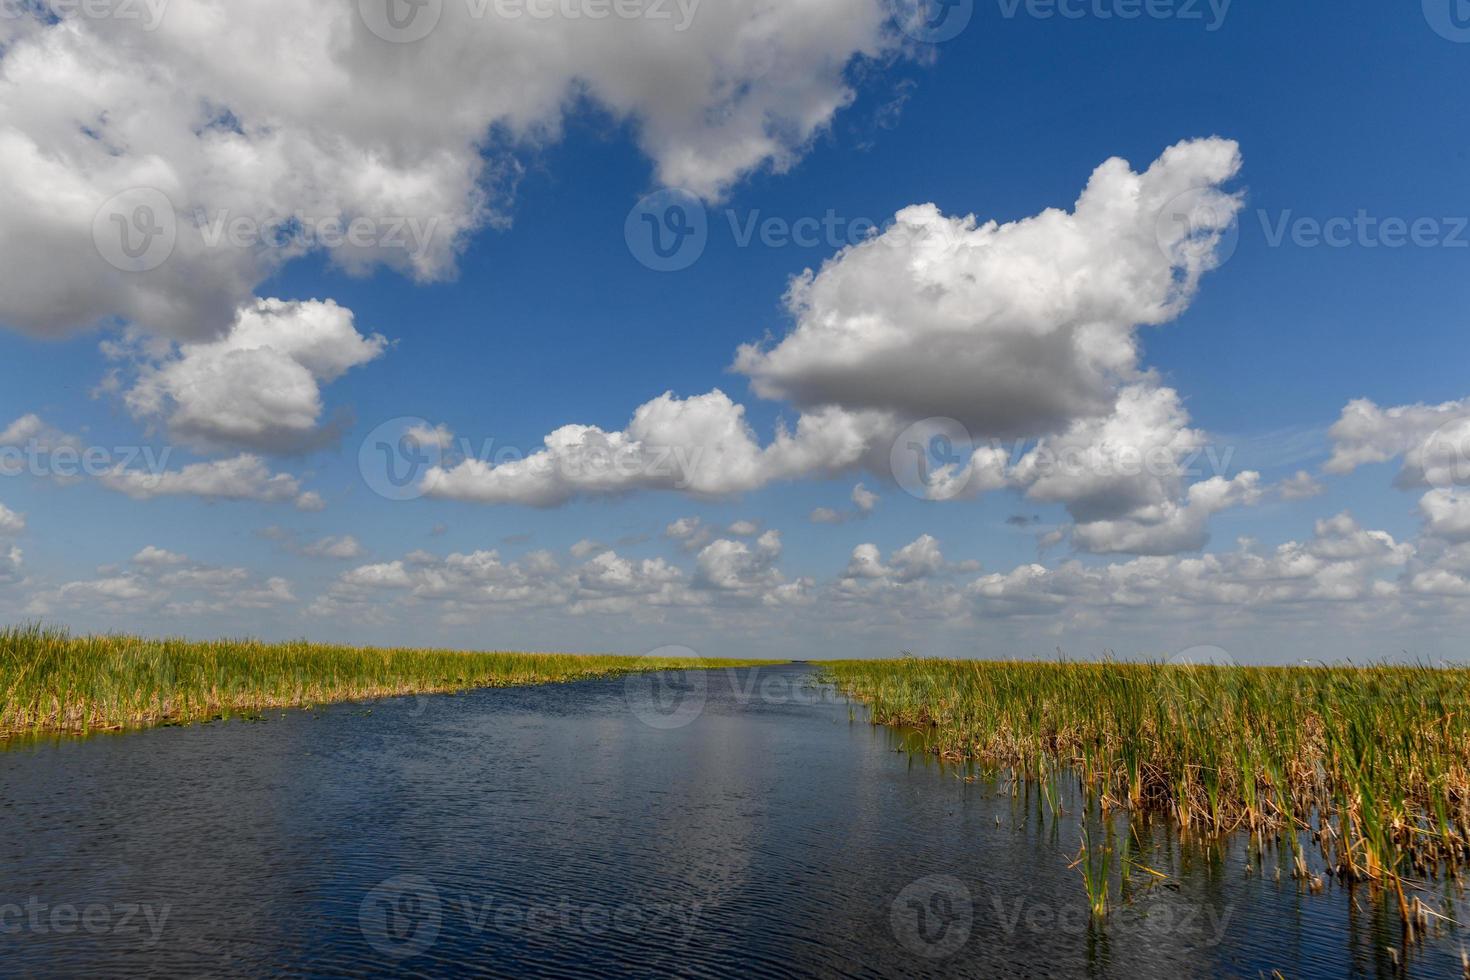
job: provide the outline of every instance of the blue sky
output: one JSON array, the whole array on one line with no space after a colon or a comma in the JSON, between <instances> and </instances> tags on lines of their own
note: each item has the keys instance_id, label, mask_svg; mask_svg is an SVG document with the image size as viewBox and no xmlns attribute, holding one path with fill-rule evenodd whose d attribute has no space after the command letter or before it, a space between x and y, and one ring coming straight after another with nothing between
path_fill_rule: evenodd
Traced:
<instances>
[{"instance_id":1,"label":"blue sky","mask_svg":"<svg viewBox=\"0 0 1470 980\"><path fill-rule=\"evenodd\" d=\"M449 0L433 33L403 44L374 35L372 1L328 5L287 32L271 1L228 7L238 37L264 38L263 54L209 39L205 0L170 0L151 29L125 14L0 21L0 132L16 189L0 199L0 360L0 431L50 461L58 445L167 453L168 490L99 473L59 480L55 465L0 481L0 615L100 630L640 652L676 642L710 654L887 655L902 647L949 655L1169 655L1211 644L1242 660L1453 655L1470 589L1470 502L1459 470L1421 465L1465 444L1470 130L1461 105L1470 45L1433 4L1160 4L1171 16L1120 19L1127 0L1070 5L1078 17L1035 17L1049 7L978 0L958 36L930 45L899 30L913 12L863 0L696 7L686 32L659 20L475 19ZM703 491L665 487L658 475L549 489L460 461L486 445L530 456L567 424L615 433L667 391L681 422L642 444L641 466L672 444L705 454ZM1197 155L1155 183L1204 193L1222 224L1197 227L1188 289L1166 298L1170 242L1137 243L1154 226L1147 179L1104 203L1127 218L1041 229L1035 216L1071 211L1097 168L1118 157L1138 176L1179 143ZM389 242L365 250L208 248L195 216L224 212L267 224L283 215L437 221L433 248L416 268ZM977 461L958 492L907 493L885 461L900 430L960 418L978 446L1003 438L1011 469L987 483ZM396 501L377 494L359 450L395 418L442 427L445 478ZM665 186L686 188L709 221L705 251L688 269L653 271L628 233L630 211ZM140 187L159 189L180 242L158 269L108 269L93 220ZM1018 464L1039 447L1073 445L1092 465L1120 440L1171 447L1164 471L1101 485L1096 471L1048 481ZM757 451L805 420L852 436L843 452L818 439L792 460L752 462L709 433L742 409ZM895 214L931 203L923 228L960 237L934 254L897 240ZM775 247L738 229L830 220L839 233ZM1127 391L1175 408L1145 422L1118 407ZM804 313L785 298L808 269L816 282ZM1066 335L1068 352L1043 363L1032 341ZM1395 246L1385 221L1418 227L1418 241ZM173 69L163 82L136 67L139 59ZM1185 473L1207 450L1228 463ZM870 348L873 321L898 348ZM1147 324L1126 314L1176 304ZM1334 220L1341 245L1312 242ZM54 95L64 72L80 94ZM731 405L695 401L719 388Z\"/></svg>"}]
</instances>

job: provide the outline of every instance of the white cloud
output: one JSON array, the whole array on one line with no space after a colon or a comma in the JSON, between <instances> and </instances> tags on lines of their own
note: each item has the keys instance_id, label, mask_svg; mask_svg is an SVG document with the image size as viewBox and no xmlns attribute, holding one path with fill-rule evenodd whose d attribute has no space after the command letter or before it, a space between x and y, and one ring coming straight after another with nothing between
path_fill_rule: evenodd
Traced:
<instances>
[{"instance_id":1,"label":"white cloud","mask_svg":"<svg viewBox=\"0 0 1470 980\"><path fill-rule=\"evenodd\" d=\"M1447 402L1436 405L1417 404L1383 408L1366 398L1349 402L1329 432L1334 452L1325 467L1329 473L1347 474L1362 465L1387 462L1403 456L1404 463L1396 482L1402 488L1465 483L1470 476L1470 399Z\"/></svg>"},{"instance_id":2,"label":"white cloud","mask_svg":"<svg viewBox=\"0 0 1470 980\"><path fill-rule=\"evenodd\" d=\"M843 249L819 269L794 279L786 299L796 327L772 348L742 346L735 365L764 397L788 399L800 405L893 412L907 419L953 417L979 437L1035 436L1057 431L1076 419L1108 415L1120 384L1139 380L1136 328L1171 321L1189 304L1201 275L1215 265L1215 244L1241 205L1238 198L1219 190L1241 167L1237 146L1223 139L1187 141L1170 148L1142 175L1116 157L1099 166L1071 212L1055 210L1005 225L944 216L931 204L901 210L891 228L866 242ZM1189 191L1214 210L1214 224L1189 228L1167 219L1166 209Z\"/></svg>"},{"instance_id":3,"label":"white cloud","mask_svg":"<svg viewBox=\"0 0 1470 980\"><path fill-rule=\"evenodd\" d=\"M1278 489L1281 496L1284 500L1293 501L1313 498L1325 494L1325 488L1322 483L1305 470L1299 470L1280 484Z\"/></svg>"},{"instance_id":4,"label":"white cloud","mask_svg":"<svg viewBox=\"0 0 1470 980\"><path fill-rule=\"evenodd\" d=\"M569 550L573 558L583 559L610 549L598 542L590 539L582 539L575 543Z\"/></svg>"},{"instance_id":5,"label":"white cloud","mask_svg":"<svg viewBox=\"0 0 1470 980\"><path fill-rule=\"evenodd\" d=\"M114 625L130 617L159 616L188 621L204 616L274 609L297 602L289 582L276 576L263 580L244 568L203 565L155 546L147 546L134 556L130 569L105 568L94 578L73 581L32 595L26 607L27 615L50 616L104 613Z\"/></svg>"},{"instance_id":6,"label":"white cloud","mask_svg":"<svg viewBox=\"0 0 1470 980\"><path fill-rule=\"evenodd\" d=\"M752 169L786 169L854 96L845 74L855 58L886 56L899 46L880 0L731 0L702 4L684 31L678 18L532 18L472 17L476 5L444 3L438 27L417 43L391 44L370 32L355 0L171 1L155 26L124 18L40 17L24 6L8 19L0 52L0 169L0 322L49 334L117 316L181 338L221 333L258 284L297 255L319 249L352 274L385 264L425 282L449 277L471 232L502 219L525 155L560 137L564 116L586 102L627 123L663 183L715 196ZM154 187L165 197L152 219L178 223L172 257L153 271L121 273L102 262L92 236L99 209L112 195L136 187ZM221 243L220 236L234 219L288 232L273 245ZM362 238L341 234L348 222L373 222ZM100 232L120 234L103 215Z\"/></svg>"},{"instance_id":7,"label":"white cloud","mask_svg":"<svg viewBox=\"0 0 1470 980\"><path fill-rule=\"evenodd\" d=\"M0 536L16 535L24 531L27 526L24 516L15 512L4 505L0 503Z\"/></svg>"},{"instance_id":8,"label":"white cloud","mask_svg":"<svg viewBox=\"0 0 1470 980\"><path fill-rule=\"evenodd\" d=\"M783 428L763 447L744 419L744 410L719 390L682 401L669 393L642 406L624 432L576 424L555 431L531 457L495 466L472 459L430 472L423 485L430 495L482 502L557 506L576 497L656 489L717 496L754 490L780 480L833 475L863 465L887 473L892 440L909 422L926 416L954 418L980 440L969 459L934 474L944 499L1009 487L1068 507L1077 523L1072 540L1087 550L1168 553L1202 548L1209 516L1224 508L1259 500L1253 473L1190 487L1185 459L1206 444L1205 434L1192 430L1179 396L1139 366L1134 334L1141 325L1168 323L1186 309L1242 201L1220 189L1241 167L1237 146L1226 139L1204 139L1172 146L1141 175L1117 158L1100 165L1071 213L1057 210L1006 225L943 217L932 205L906 209L893 227L794 280L786 300L796 326L772 348L742 346L735 363L762 396L792 400L803 409L793 434ZM1014 463L1003 449L982 440L1009 435L1040 436L1034 448ZM860 484L852 498L859 516L871 511L877 497ZM809 518L816 523L840 523L851 515L821 506ZM1172 219L1182 199L1196 211L1193 227Z\"/></svg>"},{"instance_id":9,"label":"white cloud","mask_svg":"<svg viewBox=\"0 0 1470 980\"><path fill-rule=\"evenodd\" d=\"M716 540L701 550L696 559L696 583L701 587L722 592L754 596L783 583L785 579L775 565L783 550L781 536L778 531L770 530L761 535L753 547L745 542L726 539Z\"/></svg>"},{"instance_id":10,"label":"white cloud","mask_svg":"<svg viewBox=\"0 0 1470 980\"><path fill-rule=\"evenodd\" d=\"M132 557L132 562L139 565L148 566L175 566L187 564L189 560L187 556L169 551L149 544Z\"/></svg>"},{"instance_id":11,"label":"white cloud","mask_svg":"<svg viewBox=\"0 0 1470 980\"><path fill-rule=\"evenodd\" d=\"M336 431L319 429L323 412L321 386L378 357L388 344L382 336L363 337L355 330L352 312L331 301L292 302L263 299L239 312L227 335L213 341L183 343L159 360L145 360L125 398L126 407L138 419L166 421L171 438L202 451L239 447L275 452L289 452L310 448L336 438Z\"/></svg>"},{"instance_id":12,"label":"white cloud","mask_svg":"<svg viewBox=\"0 0 1470 980\"><path fill-rule=\"evenodd\" d=\"M552 508L580 496L618 494L638 490L674 490L707 497L720 497L756 489L776 481L855 467L885 422L869 414L856 415L834 410L803 414L794 432L780 427L772 441L763 447L744 417L745 409L719 390L682 400L669 392L638 408L626 430L609 432L593 426L569 425L547 435L543 448L523 459L494 464L472 458L427 472L422 485L430 496L484 503L513 503Z\"/></svg>"},{"instance_id":13,"label":"white cloud","mask_svg":"<svg viewBox=\"0 0 1470 980\"><path fill-rule=\"evenodd\" d=\"M1421 498L1419 508L1425 519L1425 529L1427 533L1452 542L1470 541L1470 494L1448 490L1432 490Z\"/></svg>"},{"instance_id":14,"label":"white cloud","mask_svg":"<svg viewBox=\"0 0 1470 980\"><path fill-rule=\"evenodd\" d=\"M1095 553L1122 553L1146 555L1169 555L1202 550L1208 542L1208 521L1214 514L1231 507L1254 504L1260 501L1259 474L1248 471L1230 479L1218 476L1190 485L1184 503L1167 500L1157 504L1142 505L1123 519L1094 521L1078 524L1072 530L1072 541L1079 550Z\"/></svg>"},{"instance_id":15,"label":"white cloud","mask_svg":"<svg viewBox=\"0 0 1470 980\"><path fill-rule=\"evenodd\" d=\"M329 536L307 543L301 547L300 552L303 556L338 560L352 560L360 558L365 554L365 550L357 538L351 535Z\"/></svg>"},{"instance_id":16,"label":"white cloud","mask_svg":"<svg viewBox=\"0 0 1470 980\"><path fill-rule=\"evenodd\" d=\"M985 613L996 615L1037 613L1047 609L1088 606L1142 609L1152 607L1196 607L1222 604L1244 608L1272 609L1303 602L1345 602L1390 598L1398 594L1397 584L1381 575L1404 567L1415 551L1411 545L1397 543L1386 532L1364 530L1346 513L1317 523L1315 536L1308 542L1288 542L1264 554L1246 541L1237 551L1193 557L1141 557L1119 564L1088 566L1074 560L1053 568L1035 564L978 578L969 589Z\"/></svg>"},{"instance_id":17,"label":"white cloud","mask_svg":"<svg viewBox=\"0 0 1470 980\"><path fill-rule=\"evenodd\" d=\"M319 509L320 497L311 492L302 493L299 481L289 474L271 472L263 459L251 454L242 454L234 458L187 465L178 470L150 472L144 470L118 468L98 478L104 486L138 500L146 500L164 496L195 496L212 500L252 500L270 503L295 502L300 509L309 510Z\"/></svg>"},{"instance_id":18,"label":"white cloud","mask_svg":"<svg viewBox=\"0 0 1470 980\"><path fill-rule=\"evenodd\" d=\"M23 563L23 553L21 549L13 545L8 548L0 549L0 582L9 583L19 580Z\"/></svg>"}]
</instances>

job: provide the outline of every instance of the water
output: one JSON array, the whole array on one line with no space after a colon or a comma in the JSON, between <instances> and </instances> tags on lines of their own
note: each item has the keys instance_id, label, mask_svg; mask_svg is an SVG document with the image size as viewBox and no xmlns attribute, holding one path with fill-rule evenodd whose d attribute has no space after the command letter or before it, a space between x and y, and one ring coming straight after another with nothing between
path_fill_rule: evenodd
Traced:
<instances>
[{"instance_id":1,"label":"water","mask_svg":"<svg viewBox=\"0 0 1470 980\"><path fill-rule=\"evenodd\" d=\"M1252 976L1278 969L1288 976L1396 975L1387 947L1401 945L1393 919L1363 892L1302 895L1293 883L1244 873L1244 850L1182 847L1163 826L1147 831L1148 860L1171 878L1138 891L1101 931L1091 924L1075 859L1081 834L1075 816L1041 820L1036 799L902 751L902 736L864 724L861 712L811 684L810 669L797 665L757 670L494 691L271 715L265 720L16 745L0 753L0 976L295 974L742 976ZM1459 976L1459 938L1444 936L1408 953L1412 975Z\"/></svg>"}]
</instances>

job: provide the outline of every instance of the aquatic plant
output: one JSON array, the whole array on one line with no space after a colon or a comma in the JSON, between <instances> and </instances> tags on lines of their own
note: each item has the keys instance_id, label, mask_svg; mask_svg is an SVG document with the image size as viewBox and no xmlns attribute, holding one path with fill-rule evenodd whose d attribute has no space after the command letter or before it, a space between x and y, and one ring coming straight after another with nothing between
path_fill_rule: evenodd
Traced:
<instances>
[{"instance_id":1,"label":"aquatic plant","mask_svg":"<svg viewBox=\"0 0 1470 980\"><path fill-rule=\"evenodd\" d=\"M443 650L358 648L297 642L267 643L247 639L204 642L116 635L82 636L34 625L0 630L0 738L43 732L81 733L206 720L230 714L413 694L580 680L639 671L756 664L764 661L693 661L631 657L504 653L467 653Z\"/></svg>"},{"instance_id":2,"label":"aquatic plant","mask_svg":"<svg viewBox=\"0 0 1470 980\"><path fill-rule=\"evenodd\" d=\"M1103 813L1162 814L1190 833L1221 835L1235 831L1283 840L1291 856L1291 873L1312 890L1322 887L1308 868L1304 847L1318 848L1327 873L1347 882L1367 882L1397 905L1407 932L1422 929L1423 909L1404 887L1440 877L1458 878L1470 856L1470 670L1397 665L1268 667L1101 663L906 660L824 663L825 673L843 692L869 705L874 723L922 728L929 749L947 759L976 761L1048 786L1055 766L1070 766ZM1089 861L1083 865L1092 907L1107 906L1098 869ZM1097 851L1084 840L1083 858Z\"/></svg>"}]
</instances>

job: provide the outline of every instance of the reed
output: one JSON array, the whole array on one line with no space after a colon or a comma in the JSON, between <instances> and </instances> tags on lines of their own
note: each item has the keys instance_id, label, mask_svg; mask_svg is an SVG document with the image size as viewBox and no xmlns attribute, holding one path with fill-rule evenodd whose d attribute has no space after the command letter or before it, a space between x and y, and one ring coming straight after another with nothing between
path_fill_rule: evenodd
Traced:
<instances>
[{"instance_id":1,"label":"reed","mask_svg":"<svg viewBox=\"0 0 1470 980\"><path fill-rule=\"evenodd\" d=\"M358 648L295 642L271 644L250 640L199 642L114 635L73 636L64 631L30 626L0 629L0 739L48 732L81 733L193 722L239 713L413 694L581 680L649 670L748 665L756 661L679 661L629 657L502 653L464 653L444 650Z\"/></svg>"},{"instance_id":2,"label":"reed","mask_svg":"<svg viewBox=\"0 0 1470 980\"><path fill-rule=\"evenodd\" d=\"M1414 933L1419 916L1404 887L1442 877L1458 878L1470 854L1470 670L1404 666L1239 667L1148 664L907 660L827 662L823 669L840 690L870 706L874 723L921 728L932 751L952 760L972 760L1045 783L1052 766L1069 766L1104 813L1162 814L1190 833L1217 835L1240 831L1287 840L1294 875L1313 887L1303 847L1317 848L1329 875L1382 890L1399 908L1406 931Z\"/></svg>"}]
</instances>

